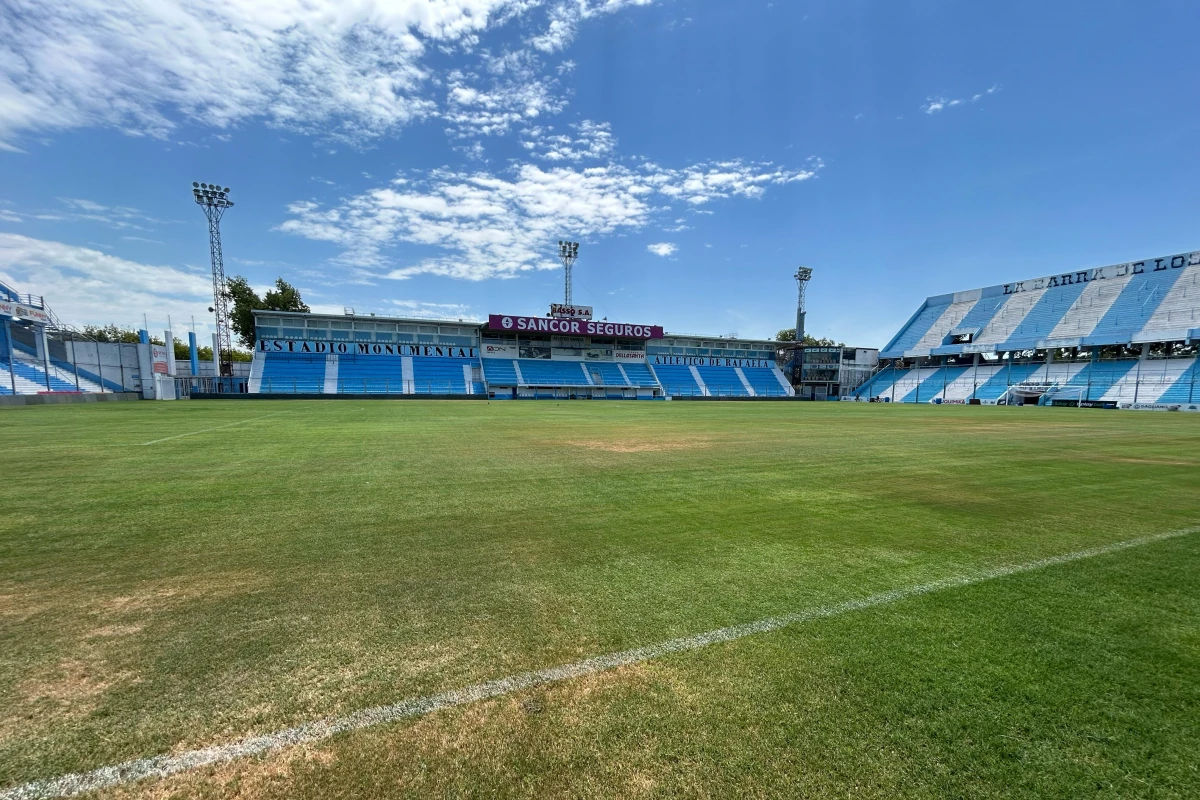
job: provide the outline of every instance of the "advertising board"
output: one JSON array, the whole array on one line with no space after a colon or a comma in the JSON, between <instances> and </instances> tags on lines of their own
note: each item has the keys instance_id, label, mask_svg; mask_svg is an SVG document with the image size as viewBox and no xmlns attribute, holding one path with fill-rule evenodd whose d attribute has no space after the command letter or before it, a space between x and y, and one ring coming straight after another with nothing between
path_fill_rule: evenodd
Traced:
<instances>
[{"instance_id":1,"label":"advertising board","mask_svg":"<svg viewBox=\"0 0 1200 800\"><path fill-rule=\"evenodd\" d=\"M568 305L556 303L550 305L550 317L573 319L592 319L593 313L593 308L589 306Z\"/></svg>"},{"instance_id":2,"label":"advertising board","mask_svg":"<svg viewBox=\"0 0 1200 800\"><path fill-rule=\"evenodd\" d=\"M560 334L580 336L609 336L636 339L662 339L664 334L663 327L657 326L587 320L515 316L491 314L489 318L489 328L494 331Z\"/></svg>"},{"instance_id":3,"label":"advertising board","mask_svg":"<svg viewBox=\"0 0 1200 800\"><path fill-rule=\"evenodd\" d=\"M286 353L319 355L323 354L404 357L431 357L476 358L479 354L478 348L446 345L391 344L360 342L340 342L296 340L260 339L256 344L256 349L263 353Z\"/></svg>"}]
</instances>

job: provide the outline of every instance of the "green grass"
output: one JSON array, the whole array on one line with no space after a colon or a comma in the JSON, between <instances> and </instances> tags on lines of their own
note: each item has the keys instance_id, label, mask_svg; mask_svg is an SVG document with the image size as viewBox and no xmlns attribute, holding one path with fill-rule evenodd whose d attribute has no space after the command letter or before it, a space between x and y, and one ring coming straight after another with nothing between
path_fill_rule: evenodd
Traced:
<instances>
[{"instance_id":1,"label":"green grass","mask_svg":"<svg viewBox=\"0 0 1200 800\"><path fill-rule=\"evenodd\" d=\"M0 565L0 786L208 744L775 614L1145 535L1200 525L1200 416L1073 409L726 403L190 402L0 409ZM932 595L353 734L322 745L108 792L113 795L324 797L373 795L602 796L1195 796L1200 788L1200 534ZM139 443L269 415L261 419L142 447Z\"/></svg>"}]
</instances>

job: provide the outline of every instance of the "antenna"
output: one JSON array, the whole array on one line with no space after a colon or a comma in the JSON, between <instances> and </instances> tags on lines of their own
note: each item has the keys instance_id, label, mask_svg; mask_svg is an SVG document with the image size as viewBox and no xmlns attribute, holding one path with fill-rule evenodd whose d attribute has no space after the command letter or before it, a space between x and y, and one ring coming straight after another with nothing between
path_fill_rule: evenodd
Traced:
<instances>
[{"instance_id":1,"label":"antenna","mask_svg":"<svg viewBox=\"0 0 1200 800\"><path fill-rule=\"evenodd\" d=\"M559 240L559 257L563 264L565 269L565 296L564 303L567 307L572 305L572 284L571 275L572 267L578 256L579 243Z\"/></svg>"},{"instance_id":2,"label":"antenna","mask_svg":"<svg viewBox=\"0 0 1200 800\"><path fill-rule=\"evenodd\" d=\"M800 266L794 276L798 286L798 303L796 317L796 326L795 341L797 346L802 346L805 334L806 298L807 283L811 279L813 270L811 268Z\"/></svg>"},{"instance_id":3,"label":"antenna","mask_svg":"<svg viewBox=\"0 0 1200 800\"><path fill-rule=\"evenodd\" d=\"M228 198L229 187L224 187L214 184L192 182L194 199L203 209L209 224L210 254L213 277L214 305L211 309L216 315L216 329L215 338L218 350L213 356L214 363L218 364L218 376L232 376L232 343L229 318L228 300L223 261L219 224L224 212L235 205Z\"/></svg>"}]
</instances>

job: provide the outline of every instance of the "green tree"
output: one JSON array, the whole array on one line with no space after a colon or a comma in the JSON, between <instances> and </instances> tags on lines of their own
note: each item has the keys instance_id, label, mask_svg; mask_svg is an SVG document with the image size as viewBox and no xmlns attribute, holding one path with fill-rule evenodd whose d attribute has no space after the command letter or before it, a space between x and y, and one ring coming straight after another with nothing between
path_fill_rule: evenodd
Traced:
<instances>
[{"instance_id":1,"label":"green tree","mask_svg":"<svg viewBox=\"0 0 1200 800\"><path fill-rule=\"evenodd\" d=\"M138 343L140 339L138 332L134 330L120 328L113 324L104 326L84 325L83 330L84 335L91 339L100 342L133 343Z\"/></svg>"},{"instance_id":2,"label":"green tree","mask_svg":"<svg viewBox=\"0 0 1200 800\"><path fill-rule=\"evenodd\" d=\"M818 339L806 333L803 340L803 345L807 346L826 347L845 347L844 343L840 342L836 342L832 339L826 338L822 338ZM781 329L775 337L777 341L784 342L795 342L796 328Z\"/></svg>"},{"instance_id":3,"label":"green tree","mask_svg":"<svg viewBox=\"0 0 1200 800\"><path fill-rule=\"evenodd\" d=\"M268 290L261 299L243 276L235 276L227 282L227 295L233 303L231 314L231 325L241 344L252 350L256 340L253 311L258 310L266 310L300 312L309 312L310 308L304 303L298 290L281 278L276 278L274 290ZM238 358L235 353L234 360L250 360Z\"/></svg>"}]
</instances>

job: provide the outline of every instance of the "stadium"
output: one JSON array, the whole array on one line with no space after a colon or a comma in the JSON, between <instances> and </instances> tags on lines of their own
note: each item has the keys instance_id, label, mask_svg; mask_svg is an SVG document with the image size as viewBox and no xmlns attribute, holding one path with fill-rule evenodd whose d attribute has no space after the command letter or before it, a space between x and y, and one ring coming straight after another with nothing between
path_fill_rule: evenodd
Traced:
<instances>
[{"instance_id":1,"label":"stadium","mask_svg":"<svg viewBox=\"0 0 1200 800\"><path fill-rule=\"evenodd\" d=\"M1017 281L928 298L882 349L802 346L777 341L666 333L661 326L592 320L593 308L555 303L545 318L491 313L487 322L254 311L256 347L250 365L223 382L216 365L199 366L194 334L186 367L142 333L143 344L123 349L85 341L55 318L43 299L3 287L4 359L0 393L35 396L134 392L148 398L262 396L322 397L331 395L468 397L476 399L813 399L945 404L1045 405L1144 410L1197 410L1197 344L1200 340L1200 252L1189 252ZM797 315L803 332L803 290Z\"/></svg>"},{"instance_id":2,"label":"stadium","mask_svg":"<svg viewBox=\"0 0 1200 800\"><path fill-rule=\"evenodd\" d=\"M916 794L972 793L1027 780L1040 795L1135 776L1177 789L1187 785L1195 714L1179 688L1200 662L1168 645L1148 646L1143 631L1194 624L1197 493L1198 416L1147 411L1195 410L1199 253L1188 253L930 297L882 350L670 333L653 324L592 320L590 308L556 304L545 318L493 313L486 322L260 310L251 362L200 362L194 335L185 360L161 344L92 342L52 313L45 299L4 288L5 400L42 406L6 409L1 430L7 453L4 610L6 731L0 738L1 798L78 796L310 796L429 794L646 794L645 780L669 794L692 792L698 779L728 792L836 794L850 780L878 797L897 792L893 769L925 768L931 758L972 779L905 773ZM1038 764L1003 757L1014 738L1040 751ZM176 400L87 406L95 399ZM1133 757L1143 745L1161 748L1162 758ZM796 762L798 729L812 758ZM582 403L584 399L711 402ZM892 753L864 766L862 752Z\"/></svg>"},{"instance_id":3,"label":"stadium","mask_svg":"<svg viewBox=\"0 0 1200 800\"><path fill-rule=\"evenodd\" d=\"M884 367L854 395L896 402L1015 404L1033 403L1114 408L1194 408L1198 400L1196 359L1200 330L1200 251L1057 274L928 298L880 353Z\"/></svg>"},{"instance_id":4,"label":"stadium","mask_svg":"<svg viewBox=\"0 0 1200 800\"><path fill-rule=\"evenodd\" d=\"M0 800L542 800L1066 798L1184 800L1200 797L1200 266L1195 53L1185 47L1140 48L1200 26L1198 3L1115 3L1087 10L1038 3L723 3L712 0L277 0L273 2L0 2Z\"/></svg>"}]
</instances>

